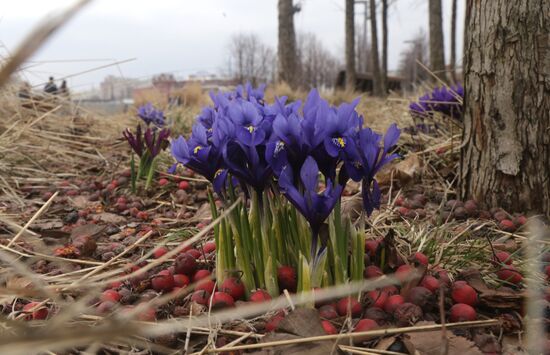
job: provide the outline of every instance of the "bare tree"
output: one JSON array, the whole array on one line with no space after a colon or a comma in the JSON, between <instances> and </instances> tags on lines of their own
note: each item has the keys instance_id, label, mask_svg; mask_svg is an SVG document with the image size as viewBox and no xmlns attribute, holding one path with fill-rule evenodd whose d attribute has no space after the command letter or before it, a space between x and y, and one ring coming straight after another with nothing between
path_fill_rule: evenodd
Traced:
<instances>
[{"instance_id":1,"label":"bare tree","mask_svg":"<svg viewBox=\"0 0 550 355\"><path fill-rule=\"evenodd\" d=\"M351 90L355 90L356 79L355 64L355 41L354 4L354 0L346 0L345 5L345 45L346 67L346 89Z\"/></svg>"},{"instance_id":2,"label":"bare tree","mask_svg":"<svg viewBox=\"0 0 550 355\"><path fill-rule=\"evenodd\" d=\"M356 34L356 73L365 73L369 71L370 53L370 46L368 42L367 30L368 24L365 28L363 25L357 25L355 30Z\"/></svg>"},{"instance_id":3,"label":"bare tree","mask_svg":"<svg viewBox=\"0 0 550 355\"><path fill-rule=\"evenodd\" d=\"M466 19L464 73L465 82L464 125L460 173L462 197L471 197L488 206L499 206L510 212L529 211L550 215L550 105L548 30L550 26L550 3L546 0L468 0Z\"/></svg>"},{"instance_id":4,"label":"bare tree","mask_svg":"<svg viewBox=\"0 0 550 355\"><path fill-rule=\"evenodd\" d=\"M457 4L457 0L452 0L451 23L451 47L450 70L452 81L456 83L457 79L456 72L456 28Z\"/></svg>"},{"instance_id":5,"label":"bare tree","mask_svg":"<svg viewBox=\"0 0 550 355\"><path fill-rule=\"evenodd\" d=\"M287 83L292 87L296 87L297 52L296 54L296 39L294 25L294 15L300 8L293 6L293 0L278 0L278 64L279 68L278 73L278 79Z\"/></svg>"},{"instance_id":6,"label":"bare tree","mask_svg":"<svg viewBox=\"0 0 550 355\"><path fill-rule=\"evenodd\" d=\"M408 89L412 89L417 82L420 82L428 79L428 73L424 70L418 68L417 62L426 63L428 56L428 39L425 32L421 29L412 40L406 41L409 43L409 47L400 53L399 73L405 80L405 87Z\"/></svg>"},{"instance_id":7,"label":"bare tree","mask_svg":"<svg viewBox=\"0 0 550 355\"><path fill-rule=\"evenodd\" d=\"M388 0L382 0L382 69L382 91L385 95L389 89L387 89L388 85L387 81L388 71L388 65L387 67L388 60L387 56L388 44L388 28L387 24L388 10Z\"/></svg>"},{"instance_id":8,"label":"bare tree","mask_svg":"<svg viewBox=\"0 0 550 355\"><path fill-rule=\"evenodd\" d=\"M445 80L445 71L444 48L443 28L442 19L442 7L441 0L429 0L429 32L430 54L430 69L443 80Z\"/></svg>"},{"instance_id":9,"label":"bare tree","mask_svg":"<svg viewBox=\"0 0 550 355\"><path fill-rule=\"evenodd\" d=\"M379 60L378 43L377 24L376 15L376 4L375 0L370 0L370 8L371 32L371 62L373 85L373 95L378 96L382 96L382 84L381 77Z\"/></svg>"},{"instance_id":10,"label":"bare tree","mask_svg":"<svg viewBox=\"0 0 550 355\"><path fill-rule=\"evenodd\" d=\"M276 62L273 49L263 43L257 35L252 33L242 33L232 36L229 48L231 60L231 64L229 70L229 74L237 79L239 82L243 83L248 81L254 84L269 81L273 76L273 69L275 68Z\"/></svg>"},{"instance_id":11,"label":"bare tree","mask_svg":"<svg viewBox=\"0 0 550 355\"><path fill-rule=\"evenodd\" d=\"M312 33L306 33L298 35L298 56L300 65L299 69L302 86L307 89L316 87L319 88L323 87L325 88L332 87L335 82L339 65L336 59L323 45L316 35Z\"/></svg>"}]
</instances>

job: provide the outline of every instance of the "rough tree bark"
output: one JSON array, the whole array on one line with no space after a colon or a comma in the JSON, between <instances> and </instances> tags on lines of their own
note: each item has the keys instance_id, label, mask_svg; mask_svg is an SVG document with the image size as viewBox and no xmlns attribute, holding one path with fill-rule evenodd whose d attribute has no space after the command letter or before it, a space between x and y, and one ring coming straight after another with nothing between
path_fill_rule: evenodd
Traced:
<instances>
[{"instance_id":1,"label":"rough tree bark","mask_svg":"<svg viewBox=\"0 0 550 355\"><path fill-rule=\"evenodd\" d=\"M382 0L382 76L382 93L386 95L388 90L387 81L387 74L388 72L387 67L388 57L387 59L388 33L387 19L388 13L387 15L388 7L388 0Z\"/></svg>"},{"instance_id":2,"label":"rough tree bark","mask_svg":"<svg viewBox=\"0 0 550 355\"><path fill-rule=\"evenodd\" d=\"M382 82L381 77L379 60L378 43L377 28L376 9L376 5L375 0L370 0L370 10L369 8L371 23L371 62L373 85L373 96L382 96Z\"/></svg>"},{"instance_id":3,"label":"rough tree bark","mask_svg":"<svg viewBox=\"0 0 550 355\"><path fill-rule=\"evenodd\" d=\"M346 90L355 90L356 79L355 58L355 34L354 11L354 0L346 0L345 7L345 44L346 66Z\"/></svg>"},{"instance_id":4,"label":"rough tree bark","mask_svg":"<svg viewBox=\"0 0 550 355\"><path fill-rule=\"evenodd\" d=\"M444 48L443 28L442 19L442 9L441 0L429 0L429 36L430 68L440 79L445 80L445 71Z\"/></svg>"},{"instance_id":5,"label":"rough tree bark","mask_svg":"<svg viewBox=\"0 0 550 355\"><path fill-rule=\"evenodd\" d=\"M450 62L450 72L452 81L456 83L457 82L456 69L456 18L457 0L452 0L451 19L451 50L450 57L451 55Z\"/></svg>"},{"instance_id":6,"label":"rough tree bark","mask_svg":"<svg viewBox=\"0 0 550 355\"><path fill-rule=\"evenodd\" d=\"M463 198L471 197L489 206L498 206L510 211L533 211L550 215L550 4L547 0L467 0L464 68L465 82L465 107L463 140L460 169L460 185Z\"/></svg>"},{"instance_id":7,"label":"rough tree bark","mask_svg":"<svg viewBox=\"0 0 550 355\"><path fill-rule=\"evenodd\" d=\"M294 25L294 13L295 11L292 0L278 0L278 59L279 67L278 74L279 81L283 81L287 83L292 87L296 87L296 70L297 66L296 39Z\"/></svg>"}]
</instances>

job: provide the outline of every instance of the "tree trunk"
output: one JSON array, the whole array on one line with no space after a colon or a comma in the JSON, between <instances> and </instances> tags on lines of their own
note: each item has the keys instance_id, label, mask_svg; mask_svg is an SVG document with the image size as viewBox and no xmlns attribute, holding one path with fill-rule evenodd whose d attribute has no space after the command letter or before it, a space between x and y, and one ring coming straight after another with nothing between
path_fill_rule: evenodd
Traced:
<instances>
[{"instance_id":1,"label":"tree trunk","mask_svg":"<svg viewBox=\"0 0 550 355\"><path fill-rule=\"evenodd\" d=\"M457 0L452 0L451 21L451 45L450 72L452 80L455 84L457 82L456 69L456 16Z\"/></svg>"},{"instance_id":2,"label":"tree trunk","mask_svg":"<svg viewBox=\"0 0 550 355\"><path fill-rule=\"evenodd\" d=\"M429 0L429 36L430 58L430 68L434 74L438 76L441 80L446 80L445 72L444 49L443 29L442 20L442 9L441 0Z\"/></svg>"},{"instance_id":3,"label":"tree trunk","mask_svg":"<svg viewBox=\"0 0 550 355\"><path fill-rule=\"evenodd\" d=\"M532 211L550 214L550 36L550 3L546 0L467 0L464 71L465 83L464 130L460 169L460 185L463 198L471 197L488 206L498 206L510 211Z\"/></svg>"},{"instance_id":4,"label":"tree trunk","mask_svg":"<svg viewBox=\"0 0 550 355\"><path fill-rule=\"evenodd\" d=\"M296 79L297 53L296 55L296 39L293 20L294 14L293 0L278 0L278 46L279 80L287 83L293 88L297 86Z\"/></svg>"},{"instance_id":5,"label":"tree trunk","mask_svg":"<svg viewBox=\"0 0 550 355\"><path fill-rule=\"evenodd\" d=\"M377 25L376 14L376 5L375 0L370 0L370 7L371 31L371 66L372 70L373 90L373 96L382 96L382 85L380 69L378 47Z\"/></svg>"},{"instance_id":6,"label":"tree trunk","mask_svg":"<svg viewBox=\"0 0 550 355\"><path fill-rule=\"evenodd\" d=\"M387 64L388 60L387 56L388 36L387 15L388 5L388 0L382 0L382 32L383 30L382 37L382 92L386 95L388 91L387 76Z\"/></svg>"},{"instance_id":7,"label":"tree trunk","mask_svg":"<svg viewBox=\"0 0 550 355\"><path fill-rule=\"evenodd\" d=\"M346 0L345 7L345 43L346 65L346 90L355 90L356 79L355 60L355 34L354 11L354 0Z\"/></svg>"}]
</instances>

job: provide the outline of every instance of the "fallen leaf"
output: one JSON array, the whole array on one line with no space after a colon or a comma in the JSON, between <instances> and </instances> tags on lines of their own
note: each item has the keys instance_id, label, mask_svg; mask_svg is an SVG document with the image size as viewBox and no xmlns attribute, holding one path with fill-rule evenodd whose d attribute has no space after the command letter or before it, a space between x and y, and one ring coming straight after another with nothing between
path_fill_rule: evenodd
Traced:
<instances>
[{"instance_id":1,"label":"fallen leaf","mask_svg":"<svg viewBox=\"0 0 550 355\"><path fill-rule=\"evenodd\" d=\"M106 227L95 224L84 224L86 225L79 226L74 228L71 232L70 238L73 240L81 236L95 236L99 234L104 231Z\"/></svg>"},{"instance_id":2,"label":"fallen leaf","mask_svg":"<svg viewBox=\"0 0 550 355\"><path fill-rule=\"evenodd\" d=\"M392 177L397 186L403 186L419 177L422 173L423 169L423 162L417 154L409 153L405 159L395 164L388 166L380 171L377 176L377 180L380 186L389 185L392 183Z\"/></svg>"},{"instance_id":3,"label":"fallen leaf","mask_svg":"<svg viewBox=\"0 0 550 355\"><path fill-rule=\"evenodd\" d=\"M442 332L439 330L436 331L405 333L409 340L414 345L416 352L422 355L440 354L443 345ZM456 336L448 330L445 334L448 341L448 350L447 355L462 355L466 354L471 355L483 355L483 354L472 341L460 336ZM416 323L416 326L429 325L436 324L433 322L426 322L425 321Z\"/></svg>"},{"instance_id":4,"label":"fallen leaf","mask_svg":"<svg viewBox=\"0 0 550 355\"><path fill-rule=\"evenodd\" d=\"M117 224L121 224L126 222L126 219L122 216L107 212L101 212L95 216L95 219L106 223Z\"/></svg>"},{"instance_id":5,"label":"fallen leaf","mask_svg":"<svg viewBox=\"0 0 550 355\"><path fill-rule=\"evenodd\" d=\"M63 224L62 220L58 219L54 219L56 220L38 220L33 223L31 227L32 230L39 231L47 230L58 229L62 228L64 224Z\"/></svg>"},{"instance_id":6,"label":"fallen leaf","mask_svg":"<svg viewBox=\"0 0 550 355\"><path fill-rule=\"evenodd\" d=\"M480 303L488 307L508 310L511 309L520 309L525 297L524 293L520 291L512 291L491 289L484 282L479 271L475 269L468 269L461 272L461 278L463 279L478 292Z\"/></svg>"},{"instance_id":7,"label":"fallen leaf","mask_svg":"<svg viewBox=\"0 0 550 355\"><path fill-rule=\"evenodd\" d=\"M316 309L298 308L285 317L279 324L276 332L267 334L262 340L262 343L280 340L290 340L321 335L325 335L318 312ZM282 346L270 349L266 349L252 353L258 355L276 355L296 355L300 354L317 355L331 354L334 346L334 341L326 341L324 342L316 342L297 344L293 344L286 346Z\"/></svg>"}]
</instances>

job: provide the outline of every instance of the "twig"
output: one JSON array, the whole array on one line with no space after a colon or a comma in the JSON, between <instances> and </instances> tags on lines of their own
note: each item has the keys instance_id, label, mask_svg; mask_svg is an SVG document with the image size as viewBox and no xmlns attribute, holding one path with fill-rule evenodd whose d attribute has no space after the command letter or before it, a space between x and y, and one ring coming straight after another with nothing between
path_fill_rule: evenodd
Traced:
<instances>
[{"instance_id":1,"label":"twig","mask_svg":"<svg viewBox=\"0 0 550 355\"><path fill-rule=\"evenodd\" d=\"M19 238L28 228L49 206L53 201L58 194L60 192L56 191L48 200L34 215L19 231L10 241L7 245L8 248L12 246Z\"/></svg>"}]
</instances>

